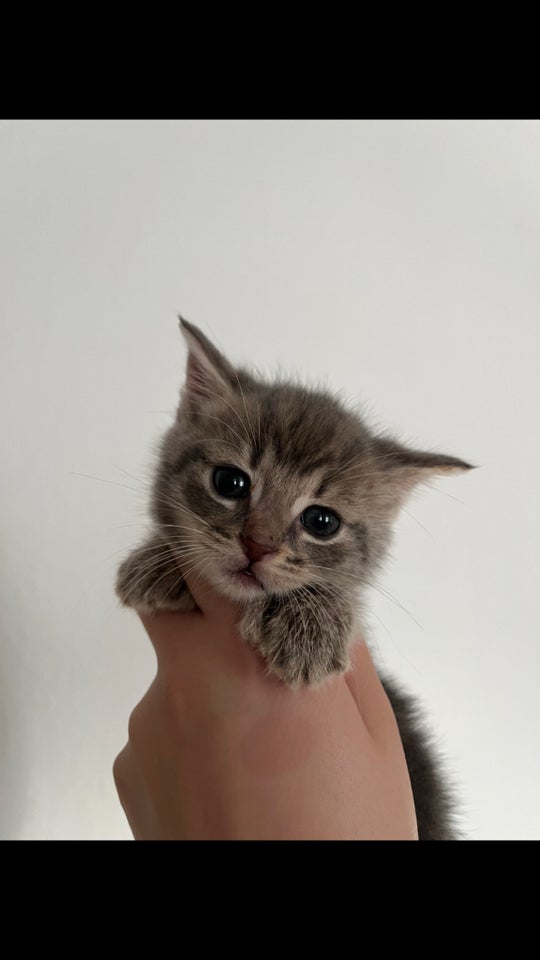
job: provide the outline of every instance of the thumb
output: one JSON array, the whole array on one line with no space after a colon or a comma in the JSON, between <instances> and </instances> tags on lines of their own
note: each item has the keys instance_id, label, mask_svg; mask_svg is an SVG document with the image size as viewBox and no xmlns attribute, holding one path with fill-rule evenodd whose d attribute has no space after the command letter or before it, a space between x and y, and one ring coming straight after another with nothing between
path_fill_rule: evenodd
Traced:
<instances>
[{"instance_id":1,"label":"thumb","mask_svg":"<svg viewBox=\"0 0 540 960\"><path fill-rule=\"evenodd\" d=\"M185 582L199 610L208 621L218 623L222 625L234 625L238 620L242 611L242 604L223 595L211 581L201 575L185 569L183 573Z\"/></svg>"},{"instance_id":2,"label":"thumb","mask_svg":"<svg viewBox=\"0 0 540 960\"><path fill-rule=\"evenodd\" d=\"M392 708L376 669L368 647L363 638L358 638L352 650L351 667L345 676L345 680L354 699L359 713L374 740L382 741L394 736L396 723Z\"/></svg>"}]
</instances>

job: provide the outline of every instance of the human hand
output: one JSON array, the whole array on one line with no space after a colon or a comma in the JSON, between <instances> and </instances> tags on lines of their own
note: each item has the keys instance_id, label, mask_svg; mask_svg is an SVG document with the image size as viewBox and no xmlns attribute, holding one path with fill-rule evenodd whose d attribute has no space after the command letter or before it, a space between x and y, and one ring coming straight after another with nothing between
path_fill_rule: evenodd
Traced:
<instances>
[{"instance_id":1,"label":"human hand","mask_svg":"<svg viewBox=\"0 0 540 960\"><path fill-rule=\"evenodd\" d=\"M260 656L240 639L237 628L240 609L205 583L186 578L199 610L188 613L164 613L140 616L157 655L157 676L129 719L129 741L114 763L114 777L121 802L135 839L417 839L416 822L410 782L396 721L365 644L359 641L354 650L352 670L345 676L331 676L321 687L292 690L267 674Z\"/></svg>"}]
</instances>

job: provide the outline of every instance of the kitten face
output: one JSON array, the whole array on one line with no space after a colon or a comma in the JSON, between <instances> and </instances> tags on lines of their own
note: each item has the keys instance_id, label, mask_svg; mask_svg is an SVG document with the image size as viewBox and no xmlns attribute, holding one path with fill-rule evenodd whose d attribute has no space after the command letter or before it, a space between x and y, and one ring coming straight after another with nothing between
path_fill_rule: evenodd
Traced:
<instances>
[{"instance_id":1,"label":"kitten face","mask_svg":"<svg viewBox=\"0 0 540 960\"><path fill-rule=\"evenodd\" d=\"M235 371L197 329L183 322L190 349L186 383L176 422L164 438L152 502L153 516L180 563L233 599L247 602L265 594L280 595L319 584L342 596L370 578L389 546L392 520L403 497L428 471L468 467L461 460L407 450L389 439L374 436L360 418L347 411L332 395L287 384L266 384L241 371Z\"/></svg>"},{"instance_id":2,"label":"kitten face","mask_svg":"<svg viewBox=\"0 0 540 960\"><path fill-rule=\"evenodd\" d=\"M249 600L262 590L276 594L285 593L307 584L341 582L358 577L367 558L367 530L358 479L349 480L352 466L361 464L361 437L356 438L357 453L353 450L352 437L336 439L327 418L320 417L321 397L288 387L286 399L280 392L286 388L260 389L249 396L244 392L246 410L241 400L232 407L215 401L191 417L184 411L166 441L170 458L177 448L178 462L161 473L158 496L160 504L158 515L165 533L178 527L177 553L187 560L191 549L194 568L203 571L219 590L238 600ZM216 469L225 467L233 478L237 470L247 478L248 493L237 500L222 495L214 484ZM249 543L259 544L261 557L250 562ZM295 435L291 414L293 410L304 439Z\"/></svg>"}]
</instances>

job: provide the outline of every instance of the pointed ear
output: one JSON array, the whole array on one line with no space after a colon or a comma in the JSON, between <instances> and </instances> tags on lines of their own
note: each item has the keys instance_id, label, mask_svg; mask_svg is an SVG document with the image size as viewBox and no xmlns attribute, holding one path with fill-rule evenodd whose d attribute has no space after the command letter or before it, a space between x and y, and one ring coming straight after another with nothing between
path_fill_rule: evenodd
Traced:
<instances>
[{"instance_id":1,"label":"pointed ear","mask_svg":"<svg viewBox=\"0 0 540 960\"><path fill-rule=\"evenodd\" d=\"M388 492L392 492L397 507L417 485L428 482L436 476L467 471L474 469L474 465L453 456L416 450L401 444L388 437L377 437L375 443L375 452L377 468L382 475Z\"/></svg>"},{"instance_id":2,"label":"pointed ear","mask_svg":"<svg viewBox=\"0 0 540 960\"><path fill-rule=\"evenodd\" d=\"M227 360L196 326L179 316L180 328L185 337L188 348L186 379L182 394L182 401L190 410L195 410L205 401L222 397L231 391L238 380L235 370Z\"/></svg>"}]
</instances>

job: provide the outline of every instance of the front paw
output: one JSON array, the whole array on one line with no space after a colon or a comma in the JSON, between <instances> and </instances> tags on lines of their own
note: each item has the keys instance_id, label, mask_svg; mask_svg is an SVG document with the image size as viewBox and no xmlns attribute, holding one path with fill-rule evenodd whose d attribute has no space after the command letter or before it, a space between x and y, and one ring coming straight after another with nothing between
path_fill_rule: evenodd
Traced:
<instances>
[{"instance_id":1,"label":"front paw","mask_svg":"<svg viewBox=\"0 0 540 960\"><path fill-rule=\"evenodd\" d=\"M242 636L261 653L267 664L268 672L293 687L319 684L332 673L344 673L349 667L349 651L352 627L352 614L345 603L341 610L336 609L336 600L326 596L318 589L305 588L300 592L270 597L261 604L247 605L240 627Z\"/></svg>"},{"instance_id":2,"label":"front paw","mask_svg":"<svg viewBox=\"0 0 540 960\"><path fill-rule=\"evenodd\" d=\"M119 568L115 587L117 595L123 605L134 608L143 613L149 613L159 610L193 610L195 606L172 552L164 540L157 536L152 538L131 553Z\"/></svg>"}]
</instances>

